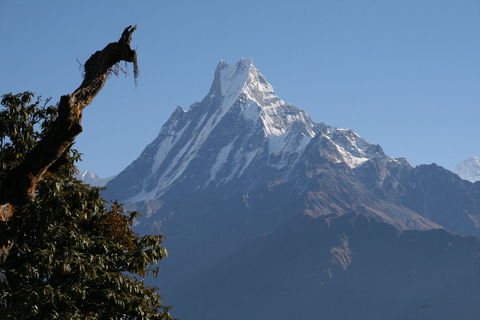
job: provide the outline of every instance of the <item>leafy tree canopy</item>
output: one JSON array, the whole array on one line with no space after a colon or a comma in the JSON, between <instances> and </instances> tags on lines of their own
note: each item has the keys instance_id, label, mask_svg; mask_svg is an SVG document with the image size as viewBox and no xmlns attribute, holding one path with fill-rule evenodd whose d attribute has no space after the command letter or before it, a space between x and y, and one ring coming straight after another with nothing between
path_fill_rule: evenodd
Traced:
<instances>
[{"instance_id":1,"label":"leafy tree canopy","mask_svg":"<svg viewBox=\"0 0 480 320\"><path fill-rule=\"evenodd\" d=\"M10 219L0 219L0 241L3 246L4 253L0 262L0 319L171 319L156 288L144 285L144 277L150 274L156 277L158 272L157 262L167 255L166 249L161 246L163 235L138 236L132 229L133 219L139 214L135 212L125 213L121 205L115 202L109 205L100 196L100 188L92 187L75 179L75 161L80 159L78 152L70 148L54 172L46 173L36 187L35 195L28 204L19 209ZM18 165L44 136L58 115L57 107L49 105L49 100L43 103L30 92L7 94L2 97L0 113L0 186L8 172Z\"/></svg>"}]
</instances>

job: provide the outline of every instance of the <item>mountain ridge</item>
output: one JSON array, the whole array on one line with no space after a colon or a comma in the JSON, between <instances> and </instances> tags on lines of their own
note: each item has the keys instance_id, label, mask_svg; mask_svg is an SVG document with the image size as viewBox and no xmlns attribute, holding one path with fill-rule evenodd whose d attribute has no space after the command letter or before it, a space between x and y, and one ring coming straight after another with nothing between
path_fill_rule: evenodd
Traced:
<instances>
[{"instance_id":1,"label":"mountain ridge","mask_svg":"<svg viewBox=\"0 0 480 320\"><path fill-rule=\"evenodd\" d=\"M442 208L437 212L417 206L421 194L427 198L415 177L420 169L412 168L406 159L396 159L385 154L381 146L369 143L352 130L336 128L325 123L314 123L305 111L280 99L265 78L255 67L251 59L242 59L232 66L222 60L215 70L213 83L206 97L200 102L194 103L187 112L177 107L154 141L148 145L137 159L114 179L107 184L108 193L127 203L136 203L160 201L182 197L199 199L205 197L249 199L250 204L262 202L258 198L282 185L289 189L285 201L301 202L298 211L315 216L356 211L374 216L378 219L405 229L420 229L445 228L454 232L476 235L480 235L480 214L474 210L480 192L479 188L473 188L473 197L459 211L466 211L463 216L465 223L458 224L453 216L449 222L444 218L446 209ZM449 178L449 183L462 184ZM448 173L436 170L443 175ZM423 204L429 203L424 199Z\"/></svg>"},{"instance_id":2,"label":"mountain ridge","mask_svg":"<svg viewBox=\"0 0 480 320\"><path fill-rule=\"evenodd\" d=\"M244 319L245 315L240 311L246 306L256 311L249 316L253 319L283 319L288 318L311 319L420 319L416 304L427 302L435 304L433 309L427 311L437 315L436 319L452 319L451 307L457 311L456 318L463 312L458 309L462 302L441 304L436 302L454 298L457 294L446 290L455 286L457 280L464 281L463 277L457 278L455 272L468 278L479 269L480 261L477 254L480 248L480 242L473 237L461 237L440 229L423 231L412 230L402 231L392 226L361 214L350 213L340 216L332 216L325 219L315 219L305 216L298 216L276 231L254 239L220 261L176 286L169 295L171 303L177 306L186 319ZM475 303L480 300L480 293L473 285L463 292ZM478 315L478 312L471 310L463 314ZM443 295L441 300L436 297L438 291ZM476 316L461 318L474 320Z\"/></svg>"},{"instance_id":3,"label":"mountain ridge","mask_svg":"<svg viewBox=\"0 0 480 320\"><path fill-rule=\"evenodd\" d=\"M260 128L263 132L256 132L263 144L258 147L268 146L267 157L267 164L281 169L290 163L292 154L300 155L313 138L318 135L325 139L332 141L340 159L333 159L338 162L343 161L354 167L367 160L364 156L371 150L376 148L378 152L370 156L378 156L387 157L379 146L372 146L353 131L331 127L324 123L315 124L305 111L283 101L274 94L273 88L253 65L251 59L243 59L232 66L223 61L218 64L213 83L209 93L200 103L196 103L191 106L189 112L177 107L170 118L162 128L159 135L152 144L145 149L158 148L150 171L153 173L159 169L164 161L177 162L180 157L167 157L182 135L192 135L200 137L188 142L181 149L198 151L194 148L201 147L205 139L214 129L225 115L235 117L234 113L241 116L234 120L242 120L248 129L254 130ZM211 178L207 181L214 181L217 174L230 151L232 144L223 144L219 154L212 166ZM183 171L192 159L188 158L177 171L177 175L173 175L172 179L165 181L160 178L158 184L163 186L156 193L160 193L172 183ZM238 168L241 173L254 157L260 152L258 148L249 150L243 162L244 167ZM121 199L130 202L136 202L136 200L151 200L159 195L151 192L151 187L148 195ZM188 128L195 118L196 122L194 128ZM163 177L169 176L169 172L163 173ZM243 151L248 148L241 146Z\"/></svg>"}]
</instances>

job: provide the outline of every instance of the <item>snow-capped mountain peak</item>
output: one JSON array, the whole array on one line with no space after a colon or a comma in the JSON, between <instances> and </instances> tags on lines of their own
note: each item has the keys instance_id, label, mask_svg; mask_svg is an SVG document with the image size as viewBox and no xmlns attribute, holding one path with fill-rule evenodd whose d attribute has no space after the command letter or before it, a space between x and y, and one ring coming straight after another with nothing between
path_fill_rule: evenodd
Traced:
<instances>
[{"instance_id":1,"label":"snow-capped mountain peak","mask_svg":"<svg viewBox=\"0 0 480 320\"><path fill-rule=\"evenodd\" d=\"M286 103L276 95L272 86L253 64L252 60L248 58L243 58L235 64L231 65L224 61L220 62L215 73L215 78L209 96L211 98L216 98L220 95L221 102L220 104L221 116L225 115L232 107L239 107L245 120L256 121L261 120L264 127L265 136L274 135L278 136L283 134L300 122L308 125L302 127L304 135L314 137L313 124L308 115L302 110ZM242 104L236 104L237 100L241 100ZM291 109L295 109L293 113Z\"/></svg>"},{"instance_id":2,"label":"snow-capped mountain peak","mask_svg":"<svg viewBox=\"0 0 480 320\"><path fill-rule=\"evenodd\" d=\"M239 61L234 65L231 65L226 62L222 60L217 67L217 71L216 71L220 86L220 91L224 97L233 97L236 99L245 85L250 73L250 69L253 67L253 63L251 59L244 58Z\"/></svg>"},{"instance_id":3,"label":"snow-capped mountain peak","mask_svg":"<svg viewBox=\"0 0 480 320\"><path fill-rule=\"evenodd\" d=\"M117 176L113 176L108 178L101 178L96 174L89 170L86 170L80 174L78 174L76 178L81 181L92 186L96 186L101 187L105 186L108 182L116 177Z\"/></svg>"},{"instance_id":4,"label":"snow-capped mountain peak","mask_svg":"<svg viewBox=\"0 0 480 320\"><path fill-rule=\"evenodd\" d=\"M221 94L225 99L224 107L225 106L229 108L242 93L247 95L247 98L254 101L258 104L262 106L265 100L278 98L274 93L273 87L267 82L265 78L255 67L252 60L248 58L243 58L233 65L229 64L222 60L218 65L215 74L215 78L212 90L218 89L218 86Z\"/></svg>"},{"instance_id":5,"label":"snow-capped mountain peak","mask_svg":"<svg viewBox=\"0 0 480 320\"><path fill-rule=\"evenodd\" d=\"M480 159L477 157L473 156L457 165L453 171L455 173L460 177L465 180L467 180L473 183L473 182L480 181Z\"/></svg>"},{"instance_id":6,"label":"snow-capped mountain peak","mask_svg":"<svg viewBox=\"0 0 480 320\"><path fill-rule=\"evenodd\" d=\"M434 198L426 186L436 186L434 177L442 169L435 166L412 168L405 159L395 159L385 154L380 146L369 143L352 130L338 128L322 123L314 123L305 111L280 99L275 94L272 87L255 67L250 59L243 59L233 65L221 61L217 68L211 89L205 98L191 106L187 112L177 107L154 141L148 145L137 159L106 186L110 197L157 211L160 205L169 214L184 205L190 210L199 206L209 206L208 201L225 202L238 210L258 206L259 211L265 203L277 207L277 203L283 203L293 211L298 210L314 217L351 212L366 213L400 228L436 229L450 218L430 220L438 212L443 212L443 199L449 196L448 191ZM478 216L474 211L466 221L475 221L463 229L472 234L478 232ZM452 174L447 180L459 185L469 183Z\"/></svg>"},{"instance_id":7,"label":"snow-capped mountain peak","mask_svg":"<svg viewBox=\"0 0 480 320\"><path fill-rule=\"evenodd\" d=\"M350 168L354 168L375 157L388 158L382 150L364 140L351 130L344 130L321 124L315 124L305 111L280 99L275 93L273 88L255 67L251 59L242 59L232 66L223 60L217 66L210 91L202 101L193 104L187 112L178 106L161 130L159 135L129 167L116 180L136 179L136 185L120 196L127 202L135 202L158 198L178 183L187 183L192 192L213 187L217 188L233 180L252 175L257 175L258 168L268 168L272 175L277 175L276 179L288 179L304 153L309 149L309 154L316 153L315 148L322 148L322 139L329 141L329 161L346 163Z\"/></svg>"}]
</instances>

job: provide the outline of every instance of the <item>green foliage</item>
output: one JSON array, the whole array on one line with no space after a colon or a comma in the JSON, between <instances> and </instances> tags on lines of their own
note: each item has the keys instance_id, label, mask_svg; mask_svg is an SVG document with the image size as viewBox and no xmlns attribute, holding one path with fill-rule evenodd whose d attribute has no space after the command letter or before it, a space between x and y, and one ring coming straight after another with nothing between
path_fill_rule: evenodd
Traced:
<instances>
[{"instance_id":1,"label":"green foliage","mask_svg":"<svg viewBox=\"0 0 480 320\"><path fill-rule=\"evenodd\" d=\"M83 184L74 178L74 161L79 155L70 150L68 161L60 171L46 175L37 187L35 199L25 208L15 214L9 222L7 231L0 235L3 244L13 239L14 244L6 261L0 265L0 319L171 319L168 313L169 307L164 307L156 288L147 286L143 282L145 275L157 276L158 270L154 265L167 254L166 249L161 246L163 235L138 236L132 229L133 221L138 213L125 213L122 206L114 201L109 207L100 195L100 189ZM49 125L56 118L56 108L42 105L39 98L32 104L33 93L3 96L2 105L6 108L0 112L0 159L1 163L0 176L20 162L24 155L41 139Z\"/></svg>"},{"instance_id":2,"label":"green foliage","mask_svg":"<svg viewBox=\"0 0 480 320\"><path fill-rule=\"evenodd\" d=\"M1 101L2 109L0 113L0 171L5 172L20 163L27 152L32 149L42 136L53 121L57 116L57 108L53 106L47 106L49 99L42 105L40 96L32 103L34 98L34 94L30 92L25 92L14 95L10 93L3 96Z\"/></svg>"}]
</instances>

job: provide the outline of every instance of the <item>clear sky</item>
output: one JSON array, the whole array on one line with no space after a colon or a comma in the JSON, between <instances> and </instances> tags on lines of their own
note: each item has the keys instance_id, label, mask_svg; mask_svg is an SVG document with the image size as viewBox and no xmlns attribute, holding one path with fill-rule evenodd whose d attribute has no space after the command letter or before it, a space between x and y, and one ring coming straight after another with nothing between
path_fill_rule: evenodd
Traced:
<instances>
[{"instance_id":1,"label":"clear sky","mask_svg":"<svg viewBox=\"0 0 480 320\"><path fill-rule=\"evenodd\" d=\"M244 0L94 1L24 1L0 0L0 93L31 91L57 102L61 95L71 93L81 83L81 74L77 60L83 63L96 51L119 38L125 27L137 24L138 28L133 35L132 47L137 49L140 73L138 88L134 85L132 66L129 77L112 77L91 105L84 110L83 123L84 131L77 139L76 147L84 156L78 168L91 170L104 177L118 173L131 163L154 138L177 105L187 109L206 95L213 79L214 70L221 59L233 64L243 57L252 58L255 65L273 86L280 98L306 110L315 122L323 122L342 128L351 128L371 143L380 144L388 155L408 158L412 165L435 163L449 169L467 158L480 154L480 1L472 0L332 1L297 0L283 1Z\"/></svg>"}]
</instances>

